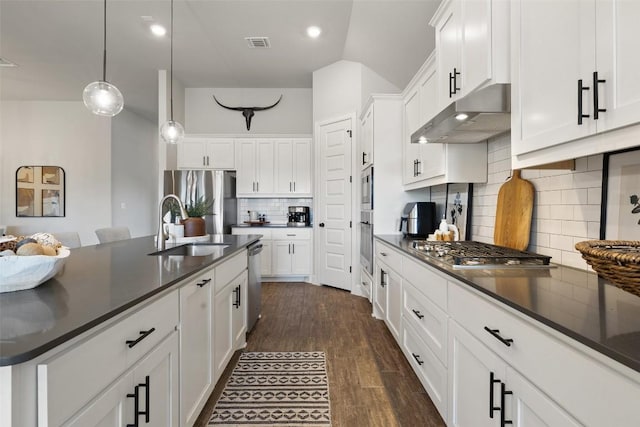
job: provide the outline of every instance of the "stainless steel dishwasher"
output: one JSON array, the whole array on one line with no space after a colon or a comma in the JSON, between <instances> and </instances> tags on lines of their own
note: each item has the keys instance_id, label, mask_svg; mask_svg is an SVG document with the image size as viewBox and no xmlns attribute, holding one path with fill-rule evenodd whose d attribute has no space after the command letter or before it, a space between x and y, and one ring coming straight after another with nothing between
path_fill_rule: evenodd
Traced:
<instances>
[{"instance_id":1,"label":"stainless steel dishwasher","mask_svg":"<svg viewBox=\"0 0 640 427\"><path fill-rule=\"evenodd\" d=\"M259 241L247 247L248 249L248 298L247 313L247 332L251 331L260 316L261 306L261 266L260 255L263 247L262 243Z\"/></svg>"}]
</instances>

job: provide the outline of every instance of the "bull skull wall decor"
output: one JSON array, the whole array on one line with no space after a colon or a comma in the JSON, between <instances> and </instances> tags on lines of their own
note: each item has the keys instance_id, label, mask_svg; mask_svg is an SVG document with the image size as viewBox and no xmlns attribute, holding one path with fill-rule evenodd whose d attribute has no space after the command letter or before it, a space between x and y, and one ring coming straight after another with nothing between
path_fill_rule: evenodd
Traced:
<instances>
[{"instance_id":1,"label":"bull skull wall decor","mask_svg":"<svg viewBox=\"0 0 640 427\"><path fill-rule=\"evenodd\" d=\"M270 109L276 106L281 100L283 95L281 95L279 99L272 105L264 107L232 107L226 106L220 103L213 94L213 97L217 104L224 108L235 111L241 111L246 121L246 126L247 130L250 130L251 120L255 113L255 111L262 111Z\"/></svg>"}]
</instances>

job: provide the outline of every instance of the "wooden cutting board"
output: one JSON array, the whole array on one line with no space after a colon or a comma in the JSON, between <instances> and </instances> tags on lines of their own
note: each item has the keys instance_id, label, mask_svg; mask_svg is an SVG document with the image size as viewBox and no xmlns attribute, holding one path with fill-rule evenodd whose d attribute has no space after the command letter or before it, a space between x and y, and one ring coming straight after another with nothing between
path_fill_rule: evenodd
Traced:
<instances>
[{"instance_id":1,"label":"wooden cutting board","mask_svg":"<svg viewBox=\"0 0 640 427\"><path fill-rule=\"evenodd\" d=\"M519 250L526 250L529 242L532 215L535 190L532 183L521 178L520 170L514 170L511 179L502 185L498 194L494 233L494 244Z\"/></svg>"}]
</instances>

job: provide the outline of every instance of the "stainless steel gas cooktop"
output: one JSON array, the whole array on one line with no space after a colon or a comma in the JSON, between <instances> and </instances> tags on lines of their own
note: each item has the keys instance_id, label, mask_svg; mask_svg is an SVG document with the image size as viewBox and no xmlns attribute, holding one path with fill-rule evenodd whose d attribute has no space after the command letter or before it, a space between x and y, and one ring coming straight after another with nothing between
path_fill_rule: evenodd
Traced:
<instances>
[{"instance_id":1,"label":"stainless steel gas cooktop","mask_svg":"<svg viewBox=\"0 0 640 427\"><path fill-rule=\"evenodd\" d=\"M450 265L455 269L477 268L482 269L525 268L552 268L550 261L551 257L534 253L522 251L480 242L470 241L435 241L417 240L412 242L413 249L432 258Z\"/></svg>"}]
</instances>

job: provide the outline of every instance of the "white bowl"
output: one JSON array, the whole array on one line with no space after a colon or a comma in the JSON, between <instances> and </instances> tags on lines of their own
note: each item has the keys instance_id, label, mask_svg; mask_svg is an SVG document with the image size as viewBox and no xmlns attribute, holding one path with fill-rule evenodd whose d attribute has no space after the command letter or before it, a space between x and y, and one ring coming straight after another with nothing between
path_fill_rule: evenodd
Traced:
<instances>
[{"instance_id":1,"label":"white bowl","mask_svg":"<svg viewBox=\"0 0 640 427\"><path fill-rule=\"evenodd\" d=\"M60 247L56 256L37 255L31 256L8 256L0 257L0 293L29 289L33 288L52 278L61 271L70 253L69 249L65 247Z\"/></svg>"}]
</instances>

